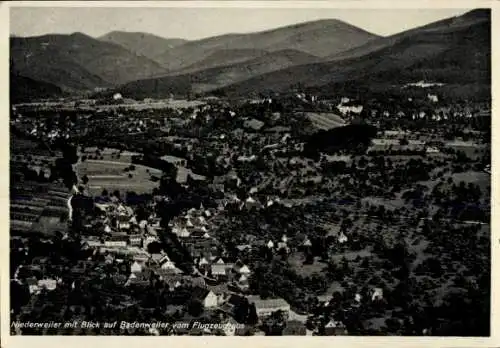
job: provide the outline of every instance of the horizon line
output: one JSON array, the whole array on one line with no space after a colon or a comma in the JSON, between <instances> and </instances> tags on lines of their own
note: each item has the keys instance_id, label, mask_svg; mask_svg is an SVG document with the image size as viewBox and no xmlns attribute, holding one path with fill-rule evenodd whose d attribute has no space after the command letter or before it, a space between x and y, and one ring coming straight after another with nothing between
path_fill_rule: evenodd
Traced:
<instances>
[{"instance_id":1,"label":"horizon line","mask_svg":"<svg viewBox=\"0 0 500 348\"><path fill-rule=\"evenodd\" d=\"M95 36L82 31L75 31L70 33L52 32L48 32L41 34L25 36L14 33L9 34L9 38L34 38L52 35L64 35L68 36L78 34L82 34L99 41L101 37L114 33L139 34L145 34L167 40L184 40L186 43L200 41L212 38L234 35L247 35L265 33L271 32L276 30L283 29L306 24L330 21L336 21L350 26L363 31L374 36L381 38L388 37L399 34L406 31L411 30L447 19L459 17L474 10L481 10L481 8L477 8L475 9L464 9L463 13L453 16L444 18L437 21L434 21L407 29L386 35L375 33L367 30L360 26L352 24L347 21L336 18L325 18L308 21L301 21L286 25L263 30L244 32L230 32L207 36L200 38L190 39L178 36L168 36L168 37L145 31L112 30L100 35Z\"/></svg>"}]
</instances>

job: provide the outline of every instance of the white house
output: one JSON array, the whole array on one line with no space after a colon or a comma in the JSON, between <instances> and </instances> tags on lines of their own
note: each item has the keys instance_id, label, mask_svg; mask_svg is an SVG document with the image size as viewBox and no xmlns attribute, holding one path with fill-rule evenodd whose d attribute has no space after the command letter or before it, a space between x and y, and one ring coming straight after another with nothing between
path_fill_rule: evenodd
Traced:
<instances>
[{"instance_id":1,"label":"white house","mask_svg":"<svg viewBox=\"0 0 500 348\"><path fill-rule=\"evenodd\" d=\"M372 301L378 300L382 300L383 298L383 290L380 288L373 288L372 291Z\"/></svg>"},{"instance_id":2,"label":"white house","mask_svg":"<svg viewBox=\"0 0 500 348\"><path fill-rule=\"evenodd\" d=\"M261 299L260 296L248 296L248 300L250 304L255 304L257 315L260 319L262 319L269 316L273 313L277 311L282 311L285 315L286 318L290 312L290 306L285 300L281 298L269 299Z\"/></svg>"},{"instance_id":3,"label":"white house","mask_svg":"<svg viewBox=\"0 0 500 348\"><path fill-rule=\"evenodd\" d=\"M439 149L438 149L435 147L427 147L426 149L426 153L438 153L440 152Z\"/></svg>"},{"instance_id":4,"label":"white house","mask_svg":"<svg viewBox=\"0 0 500 348\"><path fill-rule=\"evenodd\" d=\"M208 265L209 263L205 257L202 257L199 262L198 264L199 266Z\"/></svg>"},{"instance_id":5,"label":"white house","mask_svg":"<svg viewBox=\"0 0 500 348\"><path fill-rule=\"evenodd\" d=\"M438 102L438 98L437 95L434 95L428 94L427 97L431 102L436 103Z\"/></svg>"},{"instance_id":6,"label":"white house","mask_svg":"<svg viewBox=\"0 0 500 348\"><path fill-rule=\"evenodd\" d=\"M123 240L108 240L104 242L104 245L107 247L125 247L127 246L127 242Z\"/></svg>"},{"instance_id":7,"label":"white house","mask_svg":"<svg viewBox=\"0 0 500 348\"><path fill-rule=\"evenodd\" d=\"M57 281L54 279L42 279L38 281L38 288L44 288L50 291L55 290L57 287Z\"/></svg>"},{"instance_id":8,"label":"white house","mask_svg":"<svg viewBox=\"0 0 500 348\"><path fill-rule=\"evenodd\" d=\"M239 273L243 275L247 275L248 276L251 272L248 266L247 265L243 265L239 270Z\"/></svg>"},{"instance_id":9,"label":"white house","mask_svg":"<svg viewBox=\"0 0 500 348\"><path fill-rule=\"evenodd\" d=\"M190 232L185 228L182 228L179 233L178 236L181 238L188 238L190 236Z\"/></svg>"},{"instance_id":10,"label":"white house","mask_svg":"<svg viewBox=\"0 0 500 348\"><path fill-rule=\"evenodd\" d=\"M358 293L356 293L355 296L355 298L354 298L356 302L360 303L362 299L362 296Z\"/></svg>"},{"instance_id":11,"label":"white house","mask_svg":"<svg viewBox=\"0 0 500 348\"><path fill-rule=\"evenodd\" d=\"M134 273L138 273L142 272L142 268L143 269L141 265L136 261L134 261L134 262L131 266L131 272Z\"/></svg>"},{"instance_id":12,"label":"white house","mask_svg":"<svg viewBox=\"0 0 500 348\"><path fill-rule=\"evenodd\" d=\"M306 237L305 241L303 242L303 246L306 247L311 247L312 245L311 240L310 242L309 238Z\"/></svg>"},{"instance_id":13,"label":"white house","mask_svg":"<svg viewBox=\"0 0 500 348\"><path fill-rule=\"evenodd\" d=\"M342 232L341 232L338 238L338 242L342 244L348 241L348 239L346 235Z\"/></svg>"},{"instance_id":14,"label":"white house","mask_svg":"<svg viewBox=\"0 0 500 348\"><path fill-rule=\"evenodd\" d=\"M164 269L176 270L177 269L175 265L175 263L170 260L166 261L161 264L161 268Z\"/></svg>"},{"instance_id":15,"label":"white house","mask_svg":"<svg viewBox=\"0 0 500 348\"><path fill-rule=\"evenodd\" d=\"M195 288L194 288L192 292L193 298L195 298L202 302L203 306L206 308L212 308L217 306L219 301L218 302L218 297L213 291L203 288L197 287Z\"/></svg>"}]
</instances>

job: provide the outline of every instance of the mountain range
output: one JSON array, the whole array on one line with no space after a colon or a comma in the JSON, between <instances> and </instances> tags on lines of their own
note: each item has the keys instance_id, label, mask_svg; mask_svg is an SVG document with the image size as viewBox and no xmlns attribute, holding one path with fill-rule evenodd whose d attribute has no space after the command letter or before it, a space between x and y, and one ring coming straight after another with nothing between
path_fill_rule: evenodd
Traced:
<instances>
[{"instance_id":1,"label":"mountain range","mask_svg":"<svg viewBox=\"0 0 500 348\"><path fill-rule=\"evenodd\" d=\"M67 35L53 34L29 38L11 37L11 71L11 85L24 78L20 83L34 87L38 81L46 90L75 93L92 90L99 87L134 98L165 97L172 93L178 95L212 93L239 96L266 91L285 92L294 84L313 90L325 92L344 84L400 84L422 80L431 80L455 86L490 85L491 65L491 10L474 10L467 13L389 36L382 37L335 19L322 20L297 24L266 31L246 34L229 34L191 41L174 38L168 39L145 33L111 32L96 39L81 33ZM41 89L32 88L35 96Z\"/></svg>"},{"instance_id":2,"label":"mountain range","mask_svg":"<svg viewBox=\"0 0 500 348\"><path fill-rule=\"evenodd\" d=\"M154 61L156 57L163 53L166 49L170 49L183 44L187 42L187 40L176 38L163 38L152 34L139 32L134 32L114 31L98 37L98 39L105 42L116 44L140 56L143 56Z\"/></svg>"}]
</instances>

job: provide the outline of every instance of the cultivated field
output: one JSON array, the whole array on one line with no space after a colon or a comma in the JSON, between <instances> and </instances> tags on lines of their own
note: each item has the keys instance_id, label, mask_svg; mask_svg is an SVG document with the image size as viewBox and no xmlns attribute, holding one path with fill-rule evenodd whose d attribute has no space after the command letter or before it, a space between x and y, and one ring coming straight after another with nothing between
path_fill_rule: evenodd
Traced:
<instances>
[{"instance_id":1,"label":"cultivated field","mask_svg":"<svg viewBox=\"0 0 500 348\"><path fill-rule=\"evenodd\" d=\"M138 194L143 193L151 193L154 187L158 187L159 183L151 180L151 176L161 177L162 173L160 170L140 165L134 165L136 169L126 171L126 168L130 168L130 162L126 163L117 161L95 160L85 160L87 161L77 163L76 168L78 177L81 178L85 175L89 178L88 187L91 194L98 195L105 189L109 192L116 190L121 192L132 191Z\"/></svg>"},{"instance_id":2,"label":"cultivated field","mask_svg":"<svg viewBox=\"0 0 500 348\"><path fill-rule=\"evenodd\" d=\"M311 120L315 127L321 129L326 130L338 127L345 126L346 124L344 120L340 116L333 113L319 113L307 112L305 115Z\"/></svg>"}]
</instances>

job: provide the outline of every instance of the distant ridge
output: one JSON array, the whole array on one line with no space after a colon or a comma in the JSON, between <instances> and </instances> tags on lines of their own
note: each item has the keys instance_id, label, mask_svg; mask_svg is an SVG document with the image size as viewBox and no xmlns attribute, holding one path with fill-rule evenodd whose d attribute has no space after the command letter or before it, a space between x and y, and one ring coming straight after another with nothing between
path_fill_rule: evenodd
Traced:
<instances>
[{"instance_id":1,"label":"distant ridge","mask_svg":"<svg viewBox=\"0 0 500 348\"><path fill-rule=\"evenodd\" d=\"M243 49L273 51L288 49L298 50L319 57L323 57L338 53L366 43L379 37L364 30L335 19L323 20L301 23L255 33L245 34L227 34L188 42L182 45L169 49L154 58L157 61L170 71L180 70L205 59L217 51Z\"/></svg>"},{"instance_id":2,"label":"distant ridge","mask_svg":"<svg viewBox=\"0 0 500 348\"><path fill-rule=\"evenodd\" d=\"M165 71L161 66L145 57L139 56L116 44L100 41L82 33L74 33L69 35L53 34L27 38L15 37L10 39L11 52L11 58L20 74L33 79L54 84L68 90L85 90L97 87L107 87L157 75Z\"/></svg>"},{"instance_id":3,"label":"distant ridge","mask_svg":"<svg viewBox=\"0 0 500 348\"><path fill-rule=\"evenodd\" d=\"M428 79L437 80L464 89L460 85L489 85L491 73L491 23L489 10L478 10L427 25L388 37L383 37L347 51L328 57L330 61L291 67L261 75L223 88L219 92L231 95L247 95L254 92L265 91L283 92L289 89L291 80L307 88L313 88L319 91L330 90L328 86L348 82L352 84L365 85L369 84L388 85Z\"/></svg>"},{"instance_id":4,"label":"distant ridge","mask_svg":"<svg viewBox=\"0 0 500 348\"><path fill-rule=\"evenodd\" d=\"M155 57L167 50L183 44L187 42L187 40L176 38L165 38L151 34L142 32L113 31L97 38L102 41L116 44L121 46L132 52L155 61Z\"/></svg>"}]
</instances>

